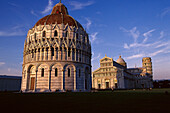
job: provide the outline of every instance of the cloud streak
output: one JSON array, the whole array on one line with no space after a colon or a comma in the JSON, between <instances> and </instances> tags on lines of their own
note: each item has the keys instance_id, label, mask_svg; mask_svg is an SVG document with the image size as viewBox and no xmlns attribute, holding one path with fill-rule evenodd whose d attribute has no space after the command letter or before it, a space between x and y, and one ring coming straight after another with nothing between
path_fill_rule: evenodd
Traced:
<instances>
[{"instance_id":1,"label":"cloud streak","mask_svg":"<svg viewBox=\"0 0 170 113\"><path fill-rule=\"evenodd\" d=\"M128 34L134 38L134 42L136 43L138 38L140 34L140 33L137 29L137 27L134 27L130 30L128 30L122 27L119 28L124 32L130 33Z\"/></svg>"},{"instance_id":2,"label":"cloud streak","mask_svg":"<svg viewBox=\"0 0 170 113\"><path fill-rule=\"evenodd\" d=\"M21 31L11 31L13 32L9 31L0 31L0 37L5 36L5 37L12 36L24 36L25 34L25 32Z\"/></svg>"},{"instance_id":3,"label":"cloud streak","mask_svg":"<svg viewBox=\"0 0 170 113\"><path fill-rule=\"evenodd\" d=\"M93 1L89 1L85 3L74 1L70 1L69 4L73 7L72 10L78 10L83 9L83 8L94 4L94 2Z\"/></svg>"},{"instance_id":4,"label":"cloud streak","mask_svg":"<svg viewBox=\"0 0 170 113\"><path fill-rule=\"evenodd\" d=\"M160 15L162 18L167 15L170 14L170 7L166 8L162 11Z\"/></svg>"},{"instance_id":5,"label":"cloud streak","mask_svg":"<svg viewBox=\"0 0 170 113\"><path fill-rule=\"evenodd\" d=\"M129 33L133 38L134 39L134 43L129 44L125 43L124 44L124 49L129 49L129 53L130 51L132 55L131 54L128 58L127 56L126 59L131 59L140 58L146 56L154 57L154 56L170 53L170 41L168 40L169 41L165 40L167 41L160 40L156 41L152 41L152 43L146 43L149 37L152 37L152 33L157 30L153 29L146 32L141 35L138 35L141 33L136 29L138 28L134 27L130 30L127 30L123 28L120 29L124 31L123 32ZM159 39L160 39L164 37L165 36L163 31L160 32L160 37L156 38ZM138 43L138 38L141 38L144 37L143 41L140 42L142 43Z\"/></svg>"},{"instance_id":6,"label":"cloud streak","mask_svg":"<svg viewBox=\"0 0 170 113\"><path fill-rule=\"evenodd\" d=\"M30 10L32 11L30 13L35 16L38 17L38 13L37 15L34 10Z\"/></svg>"},{"instance_id":7,"label":"cloud streak","mask_svg":"<svg viewBox=\"0 0 170 113\"><path fill-rule=\"evenodd\" d=\"M18 7L18 5L14 3L8 2L9 5L16 7Z\"/></svg>"},{"instance_id":8,"label":"cloud streak","mask_svg":"<svg viewBox=\"0 0 170 113\"><path fill-rule=\"evenodd\" d=\"M133 55L125 58L127 59L130 60L128 59L140 58L144 57L146 55L144 54L135 54L137 55Z\"/></svg>"},{"instance_id":9,"label":"cloud streak","mask_svg":"<svg viewBox=\"0 0 170 113\"><path fill-rule=\"evenodd\" d=\"M87 23L85 25L86 29L89 30L92 23L90 19L88 18L86 18Z\"/></svg>"},{"instance_id":10,"label":"cloud streak","mask_svg":"<svg viewBox=\"0 0 170 113\"><path fill-rule=\"evenodd\" d=\"M97 38L98 32L96 32L90 35L90 40L92 44Z\"/></svg>"},{"instance_id":11,"label":"cloud streak","mask_svg":"<svg viewBox=\"0 0 170 113\"><path fill-rule=\"evenodd\" d=\"M50 13L48 12L53 8L53 4L52 0L49 0L48 3L48 4L45 8L41 13L44 14Z\"/></svg>"},{"instance_id":12,"label":"cloud streak","mask_svg":"<svg viewBox=\"0 0 170 113\"><path fill-rule=\"evenodd\" d=\"M91 61L93 61L99 59L101 57L101 53L99 53L96 57L93 57ZM94 52L93 55L94 56Z\"/></svg>"},{"instance_id":13,"label":"cloud streak","mask_svg":"<svg viewBox=\"0 0 170 113\"><path fill-rule=\"evenodd\" d=\"M143 34L143 35L145 38L143 41L144 44L148 39L148 38L152 36L152 34L150 34L156 30L154 29L153 29L149 31Z\"/></svg>"}]
</instances>

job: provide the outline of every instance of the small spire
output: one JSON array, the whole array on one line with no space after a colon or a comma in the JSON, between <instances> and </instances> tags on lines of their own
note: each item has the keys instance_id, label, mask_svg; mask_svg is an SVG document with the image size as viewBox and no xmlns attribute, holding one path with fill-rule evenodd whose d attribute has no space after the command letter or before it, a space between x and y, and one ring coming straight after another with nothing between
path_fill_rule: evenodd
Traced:
<instances>
[{"instance_id":1,"label":"small spire","mask_svg":"<svg viewBox=\"0 0 170 113\"><path fill-rule=\"evenodd\" d=\"M121 55L118 57L121 58Z\"/></svg>"},{"instance_id":2,"label":"small spire","mask_svg":"<svg viewBox=\"0 0 170 113\"><path fill-rule=\"evenodd\" d=\"M59 3L61 3L61 0L60 1Z\"/></svg>"},{"instance_id":3,"label":"small spire","mask_svg":"<svg viewBox=\"0 0 170 113\"><path fill-rule=\"evenodd\" d=\"M105 56L106 57L107 57L106 53Z\"/></svg>"}]
</instances>

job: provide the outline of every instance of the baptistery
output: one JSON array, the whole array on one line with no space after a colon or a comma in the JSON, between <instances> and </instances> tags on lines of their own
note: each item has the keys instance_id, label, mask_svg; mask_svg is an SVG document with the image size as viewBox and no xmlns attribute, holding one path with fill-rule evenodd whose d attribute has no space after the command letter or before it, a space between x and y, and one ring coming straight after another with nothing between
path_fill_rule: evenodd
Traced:
<instances>
[{"instance_id":1,"label":"baptistery","mask_svg":"<svg viewBox=\"0 0 170 113\"><path fill-rule=\"evenodd\" d=\"M24 48L23 56L22 75L22 81L21 90L24 92L45 92L68 91L90 91L92 85L91 74L91 46L88 35L84 28L83 28L81 24L68 14L67 8L60 2L54 6L52 12L48 15L40 19L34 26L34 27L29 30L25 41Z\"/></svg>"}]
</instances>

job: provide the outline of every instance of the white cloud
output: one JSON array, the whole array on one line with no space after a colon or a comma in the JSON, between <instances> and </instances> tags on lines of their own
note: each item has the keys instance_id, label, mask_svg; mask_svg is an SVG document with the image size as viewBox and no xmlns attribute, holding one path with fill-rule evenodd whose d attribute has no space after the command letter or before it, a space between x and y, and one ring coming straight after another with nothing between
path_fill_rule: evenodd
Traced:
<instances>
[{"instance_id":1,"label":"white cloud","mask_svg":"<svg viewBox=\"0 0 170 113\"><path fill-rule=\"evenodd\" d=\"M147 32L143 33L143 35L141 36L145 37L142 43L138 43L138 38L140 37L140 33L137 29L137 27L134 27L130 30L124 29L126 28L121 27L120 29L124 32L130 33L128 34L133 37L134 41L135 42L128 45L127 43L124 44L124 48L127 49L139 47L149 47L155 45L159 43L159 41L157 42L145 44L147 43L145 43L148 39L148 38L152 36L153 35L151 33L156 30L154 29L150 30Z\"/></svg>"},{"instance_id":2,"label":"white cloud","mask_svg":"<svg viewBox=\"0 0 170 113\"><path fill-rule=\"evenodd\" d=\"M14 36L22 36L26 35L26 32L23 30L26 28L21 25L17 25L13 27L11 27L11 29L4 31L6 30L1 30L0 33L0 37L5 36L3 37Z\"/></svg>"},{"instance_id":3,"label":"white cloud","mask_svg":"<svg viewBox=\"0 0 170 113\"><path fill-rule=\"evenodd\" d=\"M48 3L48 4L45 8L41 13L44 14L49 13L49 11L53 8L53 4L52 0L49 0Z\"/></svg>"},{"instance_id":4,"label":"white cloud","mask_svg":"<svg viewBox=\"0 0 170 113\"><path fill-rule=\"evenodd\" d=\"M92 23L90 19L88 18L86 18L87 24L86 22L85 26L87 29L88 31Z\"/></svg>"},{"instance_id":5,"label":"white cloud","mask_svg":"<svg viewBox=\"0 0 170 113\"><path fill-rule=\"evenodd\" d=\"M31 13L33 15L38 17L38 13L37 15L34 10L31 10L30 14Z\"/></svg>"},{"instance_id":6,"label":"white cloud","mask_svg":"<svg viewBox=\"0 0 170 113\"><path fill-rule=\"evenodd\" d=\"M130 59L140 58L145 56L145 54L135 54L137 55L133 55L125 58L129 60Z\"/></svg>"},{"instance_id":7,"label":"white cloud","mask_svg":"<svg viewBox=\"0 0 170 113\"><path fill-rule=\"evenodd\" d=\"M129 47L127 43L124 44L124 48L127 49L141 47L151 47L157 45L161 43L162 42L158 41L157 42L145 44L143 43L135 43L129 44Z\"/></svg>"},{"instance_id":8,"label":"white cloud","mask_svg":"<svg viewBox=\"0 0 170 113\"><path fill-rule=\"evenodd\" d=\"M129 45L128 47L127 43L125 43L124 46L125 49L129 49Z\"/></svg>"},{"instance_id":9,"label":"white cloud","mask_svg":"<svg viewBox=\"0 0 170 113\"><path fill-rule=\"evenodd\" d=\"M71 1L69 2L71 6L73 6L72 10L78 10L83 9L83 8L91 5L95 3L93 1L89 1L85 3L83 3L75 1Z\"/></svg>"},{"instance_id":10,"label":"white cloud","mask_svg":"<svg viewBox=\"0 0 170 113\"><path fill-rule=\"evenodd\" d=\"M16 7L18 7L18 5L14 3L10 2L7 3L10 5Z\"/></svg>"},{"instance_id":11,"label":"white cloud","mask_svg":"<svg viewBox=\"0 0 170 113\"><path fill-rule=\"evenodd\" d=\"M165 49L160 49L162 50L159 50L155 52L149 54L149 56L151 56L152 57L157 55L158 54L165 52Z\"/></svg>"},{"instance_id":12,"label":"white cloud","mask_svg":"<svg viewBox=\"0 0 170 113\"><path fill-rule=\"evenodd\" d=\"M97 38L98 32L96 32L90 35L91 39L90 37L90 40L92 44Z\"/></svg>"},{"instance_id":13,"label":"white cloud","mask_svg":"<svg viewBox=\"0 0 170 113\"><path fill-rule=\"evenodd\" d=\"M0 31L0 37L3 36L21 36L25 35L25 32L21 31Z\"/></svg>"},{"instance_id":14,"label":"white cloud","mask_svg":"<svg viewBox=\"0 0 170 113\"><path fill-rule=\"evenodd\" d=\"M160 15L161 17L165 17L163 16L170 14L170 7L166 8L165 8Z\"/></svg>"},{"instance_id":15,"label":"white cloud","mask_svg":"<svg viewBox=\"0 0 170 113\"><path fill-rule=\"evenodd\" d=\"M128 30L122 27L119 28L124 32L130 33L128 34L134 38L134 42L136 43L138 38L140 34L140 33L137 29L137 27L134 27L130 30Z\"/></svg>"},{"instance_id":16,"label":"white cloud","mask_svg":"<svg viewBox=\"0 0 170 113\"><path fill-rule=\"evenodd\" d=\"M161 30L159 39L162 39L165 35L164 31L162 31Z\"/></svg>"},{"instance_id":17,"label":"white cloud","mask_svg":"<svg viewBox=\"0 0 170 113\"><path fill-rule=\"evenodd\" d=\"M4 62L0 62L0 66L4 65L6 63Z\"/></svg>"},{"instance_id":18,"label":"white cloud","mask_svg":"<svg viewBox=\"0 0 170 113\"><path fill-rule=\"evenodd\" d=\"M150 30L149 31L144 33L143 35L145 38L143 41L144 44L148 39L148 38L152 36L153 35L151 33L156 30L154 29Z\"/></svg>"},{"instance_id":19,"label":"white cloud","mask_svg":"<svg viewBox=\"0 0 170 113\"><path fill-rule=\"evenodd\" d=\"M95 57L92 57L92 61L99 59L101 57L101 53L100 53ZM94 52L93 55L94 56Z\"/></svg>"},{"instance_id":20,"label":"white cloud","mask_svg":"<svg viewBox=\"0 0 170 113\"><path fill-rule=\"evenodd\" d=\"M159 48L165 46L166 46L170 43L166 42L164 43L162 43L156 46L155 48Z\"/></svg>"}]
</instances>

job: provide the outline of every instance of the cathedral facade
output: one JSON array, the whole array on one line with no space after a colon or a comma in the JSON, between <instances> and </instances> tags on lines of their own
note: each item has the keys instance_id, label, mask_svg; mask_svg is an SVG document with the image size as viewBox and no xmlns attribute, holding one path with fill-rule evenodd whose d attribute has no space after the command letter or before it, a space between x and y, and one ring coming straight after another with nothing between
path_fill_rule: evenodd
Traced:
<instances>
[{"instance_id":1,"label":"cathedral facade","mask_svg":"<svg viewBox=\"0 0 170 113\"><path fill-rule=\"evenodd\" d=\"M24 48L23 56L22 75L22 83L21 90L24 92L44 92L67 91L65 90L74 91L89 91L92 85L91 70L91 46L88 35L84 29L81 24L68 14L67 8L60 2L54 6L52 12L48 15L44 17L37 22L34 27L29 30L25 41Z\"/></svg>"},{"instance_id":2,"label":"cathedral facade","mask_svg":"<svg viewBox=\"0 0 170 113\"><path fill-rule=\"evenodd\" d=\"M106 56L100 60L100 68L99 68L93 72L92 76L92 80L93 84L92 87L95 89L115 89L113 88L120 89L128 89L147 88L152 88L153 86L153 82L152 75L153 77L152 68L152 62L150 57L146 57L142 59L142 67L128 68L127 69L127 64L121 56L119 57L117 61L114 61L113 59Z\"/></svg>"}]
</instances>

